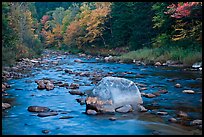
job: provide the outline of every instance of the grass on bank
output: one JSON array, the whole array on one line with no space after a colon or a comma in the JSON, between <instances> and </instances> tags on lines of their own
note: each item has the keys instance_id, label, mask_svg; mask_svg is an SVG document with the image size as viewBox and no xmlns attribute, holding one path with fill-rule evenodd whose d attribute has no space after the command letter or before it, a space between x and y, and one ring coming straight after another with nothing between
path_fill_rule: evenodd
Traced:
<instances>
[{"instance_id":1,"label":"grass on bank","mask_svg":"<svg viewBox=\"0 0 204 137\"><path fill-rule=\"evenodd\" d=\"M156 62L158 61L162 63L166 62L168 60L178 61L182 63L187 66L191 66L193 63L202 61L202 49L199 50L197 49L186 48L186 49L179 47L172 47L168 49L162 48L157 48L153 49L145 48L134 51L131 51L118 57L120 60L138 60L146 62Z\"/></svg>"}]
</instances>

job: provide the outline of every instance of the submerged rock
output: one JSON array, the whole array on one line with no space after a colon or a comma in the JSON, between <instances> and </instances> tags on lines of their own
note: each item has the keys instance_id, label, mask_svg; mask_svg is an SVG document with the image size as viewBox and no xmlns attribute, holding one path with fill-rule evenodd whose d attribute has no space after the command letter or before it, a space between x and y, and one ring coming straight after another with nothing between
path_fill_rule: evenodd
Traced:
<instances>
[{"instance_id":1,"label":"submerged rock","mask_svg":"<svg viewBox=\"0 0 204 137\"><path fill-rule=\"evenodd\" d=\"M33 112L48 112L50 109L48 107L36 106L29 106L28 109L28 111Z\"/></svg>"},{"instance_id":2,"label":"submerged rock","mask_svg":"<svg viewBox=\"0 0 204 137\"><path fill-rule=\"evenodd\" d=\"M140 92L135 83L131 81L124 78L112 77L107 77L103 78L88 96L86 99L86 110L91 109L96 111L100 113L110 113L108 112L114 113L116 108L122 107L126 107L131 105L132 108L134 112L134 110L138 110L138 104L142 104L143 102Z\"/></svg>"},{"instance_id":3,"label":"submerged rock","mask_svg":"<svg viewBox=\"0 0 204 137\"><path fill-rule=\"evenodd\" d=\"M117 119L114 117L110 117L109 120L114 121Z\"/></svg>"},{"instance_id":4,"label":"submerged rock","mask_svg":"<svg viewBox=\"0 0 204 137\"><path fill-rule=\"evenodd\" d=\"M86 94L84 92L76 91L70 91L68 92L72 95L78 95L82 96Z\"/></svg>"},{"instance_id":5,"label":"submerged rock","mask_svg":"<svg viewBox=\"0 0 204 137\"><path fill-rule=\"evenodd\" d=\"M79 88L79 84L74 83L70 83L72 84L68 87L71 89L75 89Z\"/></svg>"},{"instance_id":6,"label":"submerged rock","mask_svg":"<svg viewBox=\"0 0 204 137\"><path fill-rule=\"evenodd\" d=\"M116 107L116 112L125 113L127 113L133 111L132 106L130 105L124 105L124 106L117 108Z\"/></svg>"},{"instance_id":7,"label":"submerged rock","mask_svg":"<svg viewBox=\"0 0 204 137\"><path fill-rule=\"evenodd\" d=\"M63 116L58 119L66 119L75 118L72 116Z\"/></svg>"},{"instance_id":8,"label":"submerged rock","mask_svg":"<svg viewBox=\"0 0 204 137\"><path fill-rule=\"evenodd\" d=\"M42 133L47 134L51 131L48 130L42 130Z\"/></svg>"},{"instance_id":9,"label":"submerged rock","mask_svg":"<svg viewBox=\"0 0 204 137\"><path fill-rule=\"evenodd\" d=\"M56 112L41 112L40 114L39 112L37 116L41 117L45 117L58 115L58 113Z\"/></svg>"}]
</instances>

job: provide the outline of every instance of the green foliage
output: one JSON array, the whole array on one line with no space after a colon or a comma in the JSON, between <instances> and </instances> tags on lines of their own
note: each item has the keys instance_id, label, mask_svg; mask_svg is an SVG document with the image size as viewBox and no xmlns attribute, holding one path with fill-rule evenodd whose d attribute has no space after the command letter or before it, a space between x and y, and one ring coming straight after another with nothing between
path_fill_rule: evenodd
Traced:
<instances>
[{"instance_id":1,"label":"green foliage","mask_svg":"<svg viewBox=\"0 0 204 137\"><path fill-rule=\"evenodd\" d=\"M36 23L38 22L33 22L32 10L35 11L33 6L32 3L16 2L17 3L8 2L4 2L2 6L2 54L2 58L3 66L13 64L17 60L24 57L32 57L36 55L41 53L41 43L38 39L37 31L35 31L36 29Z\"/></svg>"},{"instance_id":2,"label":"green foliage","mask_svg":"<svg viewBox=\"0 0 204 137\"><path fill-rule=\"evenodd\" d=\"M152 36L153 38L154 32L152 26L152 17L153 13L151 10L153 3L149 2L119 2L117 3L113 3L112 7L111 18L112 16L112 20L113 44L112 42L113 47L128 46L130 46L132 50L133 49L137 49L150 45L151 41Z\"/></svg>"}]
</instances>

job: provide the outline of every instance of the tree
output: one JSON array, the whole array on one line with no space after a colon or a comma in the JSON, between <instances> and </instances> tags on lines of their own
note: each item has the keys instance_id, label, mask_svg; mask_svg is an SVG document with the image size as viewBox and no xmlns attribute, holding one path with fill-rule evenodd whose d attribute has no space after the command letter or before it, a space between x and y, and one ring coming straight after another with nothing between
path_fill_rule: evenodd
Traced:
<instances>
[{"instance_id":1,"label":"tree","mask_svg":"<svg viewBox=\"0 0 204 137\"><path fill-rule=\"evenodd\" d=\"M202 40L202 28L201 30L202 24L202 2L182 2L180 3L174 4L174 3L168 6L167 5L168 11L164 13L168 15L169 15L174 19L176 23L173 27L175 31L173 37L172 35L172 40L176 41L179 40L186 38L191 38L196 39L196 40L201 42Z\"/></svg>"}]
</instances>

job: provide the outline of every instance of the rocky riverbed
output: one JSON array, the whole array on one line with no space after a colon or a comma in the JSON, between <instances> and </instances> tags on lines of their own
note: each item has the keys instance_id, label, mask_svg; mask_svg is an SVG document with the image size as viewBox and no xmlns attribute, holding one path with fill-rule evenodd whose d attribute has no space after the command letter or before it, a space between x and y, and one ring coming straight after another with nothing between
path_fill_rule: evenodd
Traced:
<instances>
[{"instance_id":1,"label":"rocky riverbed","mask_svg":"<svg viewBox=\"0 0 204 137\"><path fill-rule=\"evenodd\" d=\"M2 134L6 135L10 134L14 135L43 134L54 135L67 134L71 135L76 134L95 134L99 135L116 134L152 135L159 135L180 134L189 135L202 134L202 70L194 71L180 67L175 67L163 66L158 63L154 66L149 66L143 65L107 62L107 58L99 57L93 57L89 55L82 54L76 55L70 55L69 53L52 51L46 50L42 58L34 59L22 59L14 67L7 67L3 69L2 77L3 81L2 86ZM115 112L117 113L99 114L93 110L86 112L86 100L88 96L97 84L103 78L109 76L123 78L133 81L138 87L142 97L143 103L139 111L122 111L125 113ZM126 106L125 110L130 107Z\"/></svg>"}]
</instances>

